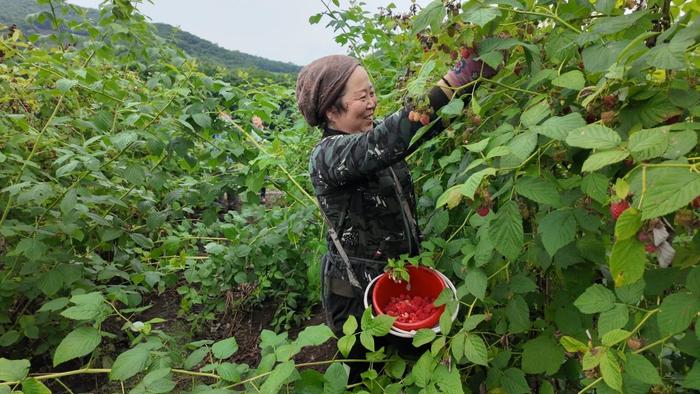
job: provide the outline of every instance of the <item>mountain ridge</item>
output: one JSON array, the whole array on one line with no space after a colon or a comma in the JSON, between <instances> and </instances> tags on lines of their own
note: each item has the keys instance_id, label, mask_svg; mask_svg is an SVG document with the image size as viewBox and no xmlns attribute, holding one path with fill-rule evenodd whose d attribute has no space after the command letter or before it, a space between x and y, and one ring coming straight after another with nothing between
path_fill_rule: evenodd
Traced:
<instances>
[{"instance_id":1,"label":"mountain ridge","mask_svg":"<svg viewBox=\"0 0 700 394\"><path fill-rule=\"evenodd\" d=\"M236 50L230 50L169 24L151 22L159 35L177 46L190 55L197 58L201 61L225 67L230 69L253 68L275 73L297 73L301 67L292 63L273 60L249 54ZM27 23L25 19L28 15L51 10L48 5L40 5L34 0L0 0L0 23L10 25L15 24L27 35L36 33L45 34L52 30L48 23L34 25ZM99 14L98 10L76 6L80 9L86 10L88 18L96 20Z\"/></svg>"}]
</instances>

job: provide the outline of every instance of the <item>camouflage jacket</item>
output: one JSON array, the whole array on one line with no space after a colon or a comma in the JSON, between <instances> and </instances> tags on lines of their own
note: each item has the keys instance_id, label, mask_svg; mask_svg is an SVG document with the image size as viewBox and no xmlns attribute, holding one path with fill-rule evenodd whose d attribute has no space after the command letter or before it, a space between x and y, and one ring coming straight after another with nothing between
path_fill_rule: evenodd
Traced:
<instances>
[{"instance_id":1,"label":"camouflage jacket","mask_svg":"<svg viewBox=\"0 0 700 394\"><path fill-rule=\"evenodd\" d=\"M405 221L397 188L391 170L392 169L399 181L412 218L416 218L415 194L409 169L404 159L409 153L410 140L422 126L419 122L410 122L408 118L409 108L404 108L389 116L375 126L373 130L365 133L347 134L326 128L322 139L313 149L310 160L310 175L317 199L321 208L333 224L348 256L380 260L395 258L404 253L414 254L418 253L417 243L411 239L411 232ZM432 106L436 109L447 103L447 97L438 89L432 89L430 96ZM438 121L430 132L431 137L443 129ZM335 249L329 237L329 250Z\"/></svg>"}]
</instances>

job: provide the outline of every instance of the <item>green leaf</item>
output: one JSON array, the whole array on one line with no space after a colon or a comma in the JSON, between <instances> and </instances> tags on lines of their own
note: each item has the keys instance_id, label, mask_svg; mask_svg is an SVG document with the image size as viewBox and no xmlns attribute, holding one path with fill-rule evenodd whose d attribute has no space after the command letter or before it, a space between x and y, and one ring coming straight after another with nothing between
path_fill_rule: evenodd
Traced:
<instances>
[{"instance_id":1,"label":"green leaf","mask_svg":"<svg viewBox=\"0 0 700 394\"><path fill-rule=\"evenodd\" d=\"M63 78L56 81L56 89L58 89L61 93L65 93L71 89L73 87L78 84L78 81L69 79L65 79Z\"/></svg>"},{"instance_id":2,"label":"green leaf","mask_svg":"<svg viewBox=\"0 0 700 394\"><path fill-rule=\"evenodd\" d=\"M489 141L490 143L490 138L486 138L484 139L474 143L469 144L465 146L466 149L472 152L478 153L483 151L488 145Z\"/></svg>"},{"instance_id":3,"label":"green leaf","mask_svg":"<svg viewBox=\"0 0 700 394\"><path fill-rule=\"evenodd\" d=\"M511 153L510 149L506 146L500 145L502 146L497 146L492 149L487 153L486 158L489 159L496 157L504 156L509 154Z\"/></svg>"},{"instance_id":4,"label":"green leaf","mask_svg":"<svg viewBox=\"0 0 700 394\"><path fill-rule=\"evenodd\" d=\"M479 269L476 269L469 271L464 280L464 285L469 292L480 300L484 299L487 286L487 276Z\"/></svg>"},{"instance_id":5,"label":"green leaf","mask_svg":"<svg viewBox=\"0 0 700 394\"><path fill-rule=\"evenodd\" d=\"M300 333L295 341L297 345L301 347L308 346L319 346L323 344L329 340L329 339L334 337L332 330L324 324L319 324L321 325L308 326Z\"/></svg>"},{"instance_id":6,"label":"green leaf","mask_svg":"<svg viewBox=\"0 0 700 394\"><path fill-rule=\"evenodd\" d=\"M502 206L496 214L489 227L489 235L496 249L510 260L515 260L521 252L524 240L524 235L522 223L522 218L517 203L511 200Z\"/></svg>"},{"instance_id":7,"label":"green leaf","mask_svg":"<svg viewBox=\"0 0 700 394\"><path fill-rule=\"evenodd\" d=\"M385 370L388 375L393 378L400 379L404 374L406 369L407 363L402 359L396 359L391 361L390 361L385 364Z\"/></svg>"},{"instance_id":8,"label":"green leaf","mask_svg":"<svg viewBox=\"0 0 700 394\"><path fill-rule=\"evenodd\" d=\"M232 356L238 349L238 345L234 336L230 338L218 341L212 345L212 352L215 358L220 359L226 359Z\"/></svg>"},{"instance_id":9,"label":"green leaf","mask_svg":"<svg viewBox=\"0 0 700 394\"><path fill-rule=\"evenodd\" d=\"M436 336L436 332L431 329L419 329L416 333L412 340L413 346L418 347L431 342Z\"/></svg>"},{"instance_id":10,"label":"green leaf","mask_svg":"<svg viewBox=\"0 0 700 394\"><path fill-rule=\"evenodd\" d=\"M697 138L698 134L695 130L685 130L687 131L675 132L671 132L669 135L668 146L666 151L664 152L663 157L669 159L676 159L685 155L693 150L697 146L698 140Z\"/></svg>"},{"instance_id":11,"label":"green leaf","mask_svg":"<svg viewBox=\"0 0 700 394\"><path fill-rule=\"evenodd\" d=\"M278 393L285 382L292 374L296 370L294 361L287 361L276 366L265 381L260 388L260 393L270 394L274 394ZM324 381L325 383L325 376Z\"/></svg>"},{"instance_id":12,"label":"green leaf","mask_svg":"<svg viewBox=\"0 0 700 394\"><path fill-rule=\"evenodd\" d=\"M429 26L435 32L439 31L442 22L446 15L446 11L444 6L441 1L435 0L421 10L421 11L415 18L412 32L417 33Z\"/></svg>"},{"instance_id":13,"label":"green leaf","mask_svg":"<svg viewBox=\"0 0 700 394\"><path fill-rule=\"evenodd\" d=\"M666 336L676 334L685 331L690 325L700 310L700 300L697 296L690 293L676 293L667 296L663 301L659 307L659 312L657 318L659 330L662 336Z\"/></svg>"},{"instance_id":14,"label":"green leaf","mask_svg":"<svg viewBox=\"0 0 700 394\"><path fill-rule=\"evenodd\" d=\"M208 113L197 113L192 115L192 118L196 124L200 126L201 128L206 129L211 127L211 119Z\"/></svg>"},{"instance_id":15,"label":"green leaf","mask_svg":"<svg viewBox=\"0 0 700 394\"><path fill-rule=\"evenodd\" d=\"M431 380L431 376L436 365L436 364L429 352L425 352L416 362L412 369L411 374L414 377L416 385L419 387L426 387Z\"/></svg>"},{"instance_id":16,"label":"green leaf","mask_svg":"<svg viewBox=\"0 0 700 394\"><path fill-rule=\"evenodd\" d=\"M614 329L602 335L601 341L604 346L611 347L618 343L623 341L630 337L631 332L621 329Z\"/></svg>"},{"instance_id":17,"label":"green leaf","mask_svg":"<svg viewBox=\"0 0 700 394\"><path fill-rule=\"evenodd\" d=\"M464 356L471 362L479 365L488 366L488 357L486 345L481 337L475 334L467 334L465 339L464 348Z\"/></svg>"},{"instance_id":18,"label":"green leaf","mask_svg":"<svg viewBox=\"0 0 700 394\"><path fill-rule=\"evenodd\" d=\"M501 15L501 12L497 8L491 7L485 7L461 13L462 18L463 22L475 24L482 27Z\"/></svg>"},{"instance_id":19,"label":"green leaf","mask_svg":"<svg viewBox=\"0 0 700 394\"><path fill-rule=\"evenodd\" d=\"M600 361L600 369L604 382L610 387L622 393L622 378L620 365L616 357L612 351L606 351L603 355Z\"/></svg>"},{"instance_id":20,"label":"green leaf","mask_svg":"<svg viewBox=\"0 0 700 394\"><path fill-rule=\"evenodd\" d=\"M528 305L522 296L518 295L510 300L505 309L506 316L510 322L509 327L509 331L512 333L519 333L528 330L530 326L529 311Z\"/></svg>"},{"instance_id":21,"label":"green leaf","mask_svg":"<svg viewBox=\"0 0 700 394\"><path fill-rule=\"evenodd\" d=\"M538 231L541 235L543 244L548 254L553 257L557 251L574 240L576 233L576 220L572 210L566 208L551 212L541 220Z\"/></svg>"},{"instance_id":22,"label":"green leaf","mask_svg":"<svg viewBox=\"0 0 700 394\"><path fill-rule=\"evenodd\" d=\"M698 390L700 390L700 361L695 360L691 369L687 374L684 380L682 386L688 388Z\"/></svg>"},{"instance_id":23,"label":"green leaf","mask_svg":"<svg viewBox=\"0 0 700 394\"><path fill-rule=\"evenodd\" d=\"M230 382L236 382L240 381L241 377L241 372L235 364L227 362L225 362L218 365L216 369L218 375L224 380Z\"/></svg>"},{"instance_id":24,"label":"green leaf","mask_svg":"<svg viewBox=\"0 0 700 394\"><path fill-rule=\"evenodd\" d=\"M500 384L507 394L527 394L532 392L529 386L525 377L525 373L521 370L516 368L509 368L504 371L502 376L500 378Z\"/></svg>"},{"instance_id":25,"label":"green leaf","mask_svg":"<svg viewBox=\"0 0 700 394\"><path fill-rule=\"evenodd\" d=\"M624 240L635 236L642 225L641 214L634 208L630 207L623 212L618 218L615 225L615 237L619 240Z\"/></svg>"},{"instance_id":26,"label":"green leaf","mask_svg":"<svg viewBox=\"0 0 700 394\"><path fill-rule=\"evenodd\" d=\"M65 317L74 320L91 320L97 317L103 309L101 304L81 304L66 309L59 314Z\"/></svg>"},{"instance_id":27,"label":"green leaf","mask_svg":"<svg viewBox=\"0 0 700 394\"><path fill-rule=\"evenodd\" d=\"M101 343L101 337L100 332L93 327L78 327L66 336L57 347L53 357L53 365L54 367L66 361L87 355L94 351L97 346Z\"/></svg>"},{"instance_id":28,"label":"green leaf","mask_svg":"<svg viewBox=\"0 0 700 394\"><path fill-rule=\"evenodd\" d=\"M365 325L363 325L363 331L367 332L373 336L383 336L389 333L393 324L395 319L388 315L380 315L374 317Z\"/></svg>"},{"instance_id":29,"label":"green leaf","mask_svg":"<svg viewBox=\"0 0 700 394\"><path fill-rule=\"evenodd\" d=\"M487 176L495 175L497 171L493 168L486 168L475 173L470 176L464 184L458 189L461 194L473 200L474 194L484 178Z\"/></svg>"},{"instance_id":30,"label":"green leaf","mask_svg":"<svg viewBox=\"0 0 700 394\"><path fill-rule=\"evenodd\" d=\"M442 393L447 393L462 394L464 393L461 380L459 369L453 368L448 369L447 366L439 364L433 374L433 381L437 383L437 385Z\"/></svg>"},{"instance_id":31,"label":"green leaf","mask_svg":"<svg viewBox=\"0 0 700 394\"><path fill-rule=\"evenodd\" d=\"M587 345L575 338L568 336L562 336L560 339L560 343L567 352L574 353L578 352L585 353L588 349Z\"/></svg>"},{"instance_id":32,"label":"green leaf","mask_svg":"<svg viewBox=\"0 0 700 394\"><path fill-rule=\"evenodd\" d=\"M538 133L553 139L562 141L565 140L571 131L582 127L586 125L586 122L579 112L574 112L560 117L557 116L549 118L539 126L533 126L529 128Z\"/></svg>"},{"instance_id":33,"label":"green leaf","mask_svg":"<svg viewBox=\"0 0 700 394\"><path fill-rule=\"evenodd\" d=\"M596 201L602 204L606 203L608 199L608 189L609 179L604 175L596 173L586 175L582 180L581 185L581 190Z\"/></svg>"},{"instance_id":34,"label":"green leaf","mask_svg":"<svg viewBox=\"0 0 700 394\"><path fill-rule=\"evenodd\" d=\"M590 124L574 130L570 132L566 139L566 143L571 146L592 149L609 149L617 147L621 141L619 134L615 131L607 127L597 124Z\"/></svg>"},{"instance_id":35,"label":"green leaf","mask_svg":"<svg viewBox=\"0 0 700 394\"><path fill-rule=\"evenodd\" d=\"M354 334L358 327L358 324L356 319L354 315L349 315L343 326L342 330L345 335L349 335Z\"/></svg>"},{"instance_id":36,"label":"green leaf","mask_svg":"<svg viewBox=\"0 0 700 394\"><path fill-rule=\"evenodd\" d=\"M368 350L373 351L371 352L375 351L375 345L374 338L370 333L366 331L362 331L360 334L360 341L363 346Z\"/></svg>"},{"instance_id":37,"label":"green leaf","mask_svg":"<svg viewBox=\"0 0 700 394\"><path fill-rule=\"evenodd\" d=\"M646 260L646 255L644 245L634 237L633 238L618 240L614 245L610 257L610 270L617 288L618 287L634 283L641 279L644 273Z\"/></svg>"},{"instance_id":38,"label":"green leaf","mask_svg":"<svg viewBox=\"0 0 700 394\"><path fill-rule=\"evenodd\" d=\"M439 113L443 116L449 117L453 117L461 115L464 107L464 103L461 99L457 98L453 98L449 103L440 109Z\"/></svg>"},{"instance_id":39,"label":"green leaf","mask_svg":"<svg viewBox=\"0 0 700 394\"><path fill-rule=\"evenodd\" d=\"M629 152L625 150L613 150L609 151L605 151L592 154L585 161L582 166L582 172L590 172L595 171L611 164L619 162L623 160L629 156Z\"/></svg>"},{"instance_id":40,"label":"green leaf","mask_svg":"<svg viewBox=\"0 0 700 394\"><path fill-rule=\"evenodd\" d=\"M68 298L62 297L47 302L44 304L42 306L37 312L51 312L59 310L65 307L69 302Z\"/></svg>"},{"instance_id":41,"label":"green leaf","mask_svg":"<svg viewBox=\"0 0 700 394\"><path fill-rule=\"evenodd\" d=\"M584 76L582 72L578 70L573 70L560 75L552 81L552 85L574 90L579 91L585 86L585 80Z\"/></svg>"},{"instance_id":42,"label":"green leaf","mask_svg":"<svg viewBox=\"0 0 700 394\"><path fill-rule=\"evenodd\" d=\"M202 362L209 353L209 349L206 347L201 347L196 349L184 360L183 365L185 369L192 369Z\"/></svg>"},{"instance_id":43,"label":"green leaf","mask_svg":"<svg viewBox=\"0 0 700 394\"><path fill-rule=\"evenodd\" d=\"M30 361L22 359L23 360L13 360L2 358L0 358L0 382L7 381L19 381L25 378L28 374L30 366Z\"/></svg>"},{"instance_id":44,"label":"green leaf","mask_svg":"<svg viewBox=\"0 0 700 394\"><path fill-rule=\"evenodd\" d=\"M523 345L522 364L522 369L525 373L534 374L546 373L547 375L551 375L557 372L565 359L564 351L552 336L545 334L534 339L530 340Z\"/></svg>"},{"instance_id":45,"label":"green leaf","mask_svg":"<svg viewBox=\"0 0 700 394\"><path fill-rule=\"evenodd\" d=\"M478 326L479 324L485 320L485 315L483 314L474 314L472 315L467 317L464 322L463 325L463 330L467 332L472 330Z\"/></svg>"},{"instance_id":46,"label":"green leaf","mask_svg":"<svg viewBox=\"0 0 700 394\"><path fill-rule=\"evenodd\" d=\"M542 100L530 107L522 114L520 120L522 124L529 128L532 128L540 122L549 116L551 112L547 100Z\"/></svg>"},{"instance_id":47,"label":"green leaf","mask_svg":"<svg viewBox=\"0 0 700 394\"><path fill-rule=\"evenodd\" d=\"M348 374L341 363L334 363L329 367L327 368L323 376L323 394L340 394L344 393L348 382Z\"/></svg>"},{"instance_id":48,"label":"green leaf","mask_svg":"<svg viewBox=\"0 0 700 394\"><path fill-rule=\"evenodd\" d=\"M22 394L51 394L51 390L46 387L43 383L34 378L30 378L22 381Z\"/></svg>"},{"instance_id":49,"label":"green leaf","mask_svg":"<svg viewBox=\"0 0 700 394\"><path fill-rule=\"evenodd\" d=\"M612 291L600 284L594 284L587 288L586 291L582 294L574 301L574 305L584 314L590 314L608 311L614 307L615 297Z\"/></svg>"},{"instance_id":50,"label":"green leaf","mask_svg":"<svg viewBox=\"0 0 700 394\"><path fill-rule=\"evenodd\" d=\"M642 161L662 156L667 149L669 140L669 126L659 128L640 130L631 135L628 142L628 147L635 161Z\"/></svg>"},{"instance_id":51,"label":"green leaf","mask_svg":"<svg viewBox=\"0 0 700 394\"><path fill-rule=\"evenodd\" d=\"M523 177L517 181L515 188L515 192L535 202L557 207L561 205L560 194L556 187L556 185L546 179L530 177Z\"/></svg>"},{"instance_id":52,"label":"green leaf","mask_svg":"<svg viewBox=\"0 0 700 394\"><path fill-rule=\"evenodd\" d=\"M653 385L657 385L662 384L662 381L657 370L647 358L641 355L632 353L627 353L626 355L625 372L629 373L634 378L642 382Z\"/></svg>"},{"instance_id":53,"label":"green leaf","mask_svg":"<svg viewBox=\"0 0 700 394\"><path fill-rule=\"evenodd\" d=\"M662 216L675 211L689 204L696 196L700 195L700 174L695 173L690 171L686 168L652 168L646 170L646 192L642 201L642 220L647 220L653 218ZM642 177L640 173L632 182L631 187L636 196L642 195Z\"/></svg>"},{"instance_id":54,"label":"green leaf","mask_svg":"<svg viewBox=\"0 0 700 394\"><path fill-rule=\"evenodd\" d=\"M135 242L140 246L146 249L152 249L154 246L153 241L149 238L139 233L130 233L129 235L131 239Z\"/></svg>"},{"instance_id":55,"label":"green leaf","mask_svg":"<svg viewBox=\"0 0 700 394\"><path fill-rule=\"evenodd\" d=\"M339 350L344 357L348 357L349 354L355 344L357 339L355 335L346 335L338 339L337 346Z\"/></svg>"},{"instance_id":56,"label":"green leaf","mask_svg":"<svg viewBox=\"0 0 700 394\"><path fill-rule=\"evenodd\" d=\"M140 344L135 347L120 354L113 364L110 373L110 380L119 380L123 381L128 379L140 372L144 370L148 361L150 353L148 346L144 344Z\"/></svg>"},{"instance_id":57,"label":"green leaf","mask_svg":"<svg viewBox=\"0 0 700 394\"><path fill-rule=\"evenodd\" d=\"M600 314L598 321L598 331L599 335L604 335L613 330L623 328L628 323L629 317L629 312L627 306L623 304L616 304L613 308Z\"/></svg>"}]
</instances>

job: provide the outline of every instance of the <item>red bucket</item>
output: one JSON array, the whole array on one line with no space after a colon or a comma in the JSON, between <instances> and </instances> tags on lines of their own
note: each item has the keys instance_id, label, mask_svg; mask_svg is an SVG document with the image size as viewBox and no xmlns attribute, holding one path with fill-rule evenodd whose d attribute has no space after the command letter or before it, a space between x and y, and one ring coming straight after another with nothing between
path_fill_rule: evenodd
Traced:
<instances>
[{"instance_id":1,"label":"red bucket","mask_svg":"<svg viewBox=\"0 0 700 394\"><path fill-rule=\"evenodd\" d=\"M386 307L390 303L392 298L396 298L400 297L404 294L412 298L417 296L426 298L433 303L445 287L445 284L438 274L434 270L423 267L408 266L407 269L410 279L409 283L405 282L396 282L391 279L387 272L381 275L375 284L372 290L372 301L374 310L376 314L386 314ZM393 325L397 328L408 331L417 330L423 328L431 328L435 326L444 310L446 306L442 305L427 317L422 320L416 321L411 323L395 321Z\"/></svg>"}]
</instances>

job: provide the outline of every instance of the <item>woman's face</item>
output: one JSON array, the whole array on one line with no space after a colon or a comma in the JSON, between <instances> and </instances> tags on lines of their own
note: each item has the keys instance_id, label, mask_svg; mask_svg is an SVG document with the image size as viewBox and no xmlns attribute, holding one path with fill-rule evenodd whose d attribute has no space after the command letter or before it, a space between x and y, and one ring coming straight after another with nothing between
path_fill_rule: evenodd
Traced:
<instances>
[{"instance_id":1,"label":"woman's face","mask_svg":"<svg viewBox=\"0 0 700 394\"><path fill-rule=\"evenodd\" d=\"M332 107L326 114L330 128L347 133L357 133L370 131L373 127L374 116L374 110L377 104L373 86L370 82L367 72L361 67L356 67L346 83L341 100L346 111L341 112Z\"/></svg>"}]
</instances>

